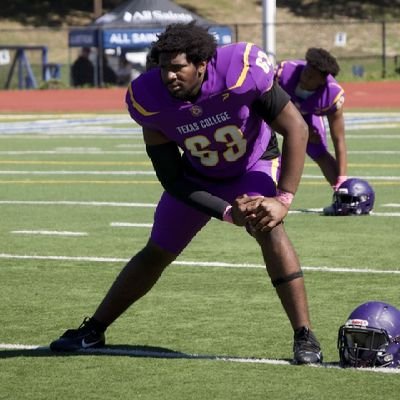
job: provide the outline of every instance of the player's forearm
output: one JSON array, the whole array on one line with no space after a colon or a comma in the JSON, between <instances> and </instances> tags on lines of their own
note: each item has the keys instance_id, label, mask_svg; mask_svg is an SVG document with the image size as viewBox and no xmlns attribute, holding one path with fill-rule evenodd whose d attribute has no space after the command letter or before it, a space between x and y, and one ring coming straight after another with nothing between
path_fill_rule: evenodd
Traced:
<instances>
[{"instance_id":1,"label":"player's forearm","mask_svg":"<svg viewBox=\"0 0 400 400\"><path fill-rule=\"evenodd\" d=\"M222 199L209 193L199 185L185 177L182 165L181 156L175 143L170 142L158 145L146 146L146 150L152 162L154 169L159 180L165 190L174 197L194 208L208 215L222 220L229 203Z\"/></svg>"},{"instance_id":2,"label":"player's forearm","mask_svg":"<svg viewBox=\"0 0 400 400\"><path fill-rule=\"evenodd\" d=\"M168 186L164 187L170 194L190 206L212 217L222 220L225 212L229 205L229 203L222 199L202 189L192 182L182 177L181 179Z\"/></svg>"},{"instance_id":3,"label":"player's forearm","mask_svg":"<svg viewBox=\"0 0 400 400\"><path fill-rule=\"evenodd\" d=\"M347 150L345 138L344 123L343 118L336 118L330 121L330 131L335 153L335 157L337 164L338 171L338 175L341 176L347 175Z\"/></svg>"},{"instance_id":4,"label":"player's forearm","mask_svg":"<svg viewBox=\"0 0 400 400\"><path fill-rule=\"evenodd\" d=\"M344 140L342 140L335 145L335 157L337 162L338 174L340 176L346 176L347 174L347 151L346 144Z\"/></svg>"},{"instance_id":5,"label":"player's forearm","mask_svg":"<svg viewBox=\"0 0 400 400\"><path fill-rule=\"evenodd\" d=\"M282 149L282 161L280 177L278 184L278 189L294 194L295 194L300 182L304 167L306 146L307 142L307 131L304 132L301 128L294 134L289 135L283 140Z\"/></svg>"},{"instance_id":6,"label":"player's forearm","mask_svg":"<svg viewBox=\"0 0 400 400\"><path fill-rule=\"evenodd\" d=\"M343 113L343 109L339 109L333 114L328 115L327 118L329 123L330 133L334 147L335 151L335 156L338 164L339 176L343 174L340 172L346 172L347 164L347 152L345 138L345 125Z\"/></svg>"},{"instance_id":7,"label":"player's forearm","mask_svg":"<svg viewBox=\"0 0 400 400\"><path fill-rule=\"evenodd\" d=\"M282 153L282 161L280 178L278 184L279 189L290 193L295 194L297 190L301 177L303 171L308 137L308 127L299 113L292 103L289 103L279 115L271 126L275 130L283 136Z\"/></svg>"}]
</instances>

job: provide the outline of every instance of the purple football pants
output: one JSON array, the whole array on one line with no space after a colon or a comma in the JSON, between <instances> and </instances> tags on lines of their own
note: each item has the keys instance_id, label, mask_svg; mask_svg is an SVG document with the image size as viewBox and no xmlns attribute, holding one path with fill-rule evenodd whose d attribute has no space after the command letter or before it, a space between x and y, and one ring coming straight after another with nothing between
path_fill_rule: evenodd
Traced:
<instances>
[{"instance_id":1,"label":"purple football pants","mask_svg":"<svg viewBox=\"0 0 400 400\"><path fill-rule=\"evenodd\" d=\"M189 206L173 197L164 191L157 206L154 217L154 222L151 234L151 241L171 253L178 254L190 243L193 238L207 223L211 217ZM231 203L239 196L245 194L250 195L262 195L266 197L273 197L276 193L276 184L279 176L280 168L280 158L276 158L272 160L259 160L252 168L239 178L221 182L199 181L204 189L217 196Z\"/></svg>"},{"instance_id":2,"label":"purple football pants","mask_svg":"<svg viewBox=\"0 0 400 400\"><path fill-rule=\"evenodd\" d=\"M312 133L313 138L313 142L308 142L306 151L308 156L314 160L318 159L320 157L328 151L327 140L327 134L326 130L322 116L318 116L311 114L302 115Z\"/></svg>"}]
</instances>

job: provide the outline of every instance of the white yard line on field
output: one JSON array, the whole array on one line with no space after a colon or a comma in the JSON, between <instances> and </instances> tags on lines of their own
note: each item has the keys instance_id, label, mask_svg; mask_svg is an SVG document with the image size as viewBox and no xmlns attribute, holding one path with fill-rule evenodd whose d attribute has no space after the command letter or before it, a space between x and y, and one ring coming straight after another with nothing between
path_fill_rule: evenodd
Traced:
<instances>
[{"instance_id":1,"label":"white yard line on field","mask_svg":"<svg viewBox=\"0 0 400 400\"><path fill-rule=\"evenodd\" d=\"M114 176L133 176L138 175L155 176L155 172L152 170L112 170L108 171L104 170L99 171L97 170L0 170L0 175L100 175L105 176L109 175ZM388 181L400 181L400 176L357 176L359 178L367 180ZM324 178L320 175L305 174L301 176L304 179L321 180Z\"/></svg>"},{"instance_id":2,"label":"white yard line on field","mask_svg":"<svg viewBox=\"0 0 400 400\"><path fill-rule=\"evenodd\" d=\"M146 150L103 150L99 148L84 148L81 147L77 148L62 148L50 150L6 150L0 151L0 155L36 155L40 154L47 155L53 155L57 154L70 155L80 154L91 155L137 155L146 154ZM400 150L349 150L347 154L375 155L395 155L400 154ZM144 145L138 145L140 144L128 146L134 148L144 148Z\"/></svg>"},{"instance_id":3,"label":"white yard line on field","mask_svg":"<svg viewBox=\"0 0 400 400\"><path fill-rule=\"evenodd\" d=\"M91 155L131 155L146 154L146 150L139 150L135 151L131 150L106 151L99 149L91 148L85 149L80 148L78 149L73 149L63 150L65 149L57 150L38 150L4 151L0 151L0 155L34 155L38 154L53 155L57 154L70 155L78 154Z\"/></svg>"},{"instance_id":4,"label":"white yard line on field","mask_svg":"<svg viewBox=\"0 0 400 400\"><path fill-rule=\"evenodd\" d=\"M373 180L392 181L400 181L400 176L358 176L357 178L363 179L366 180ZM320 175L303 174L302 177L302 178L311 179L322 179L322 176Z\"/></svg>"},{"instance_id":5,"label":"white yard line on field","mask_svg":"<svg viewBox=\"0 0 400 400\"><path fill-rule=\"evenodd\" d=\"M83 171L73 170L65 171L67 170L52 171L48 171L42 170L44 171L37 170L33 171L21 170L0 170L0 175L122 175L120 176L128 175L148 175L155 176L155 171L114 171L116 170L110 171Z\"/></svg>"},{"instance_id":6,"label":"white yard line on field","mask_svg":"<svg viewBox=\"0 0 400 400\"><path fill-rule=\"evenodd\" d=\"M346 128L346 132L351 131L371 130L382 129L394 129L399 127L399 123L389 123L387 124L378 125L370 124L362 124L349 126ZM377 139L376 135L360 134L346 134L346 138L355 139L359 139L372 138ZM379 140L383 138L386 139L392 138L393 139L399 139L400 135L392 135L379 135Z\"/></svg>"},{"instance_id":7,"label":"white yard line on field","mask_svg":"<svg viewBox=\"0 0 400 400\"><path fill-rule=\"evenodd\" d=\"M154 225L151 223L138 223L120 222L111 222L110 225L112 227L141 227L150 228Z\"/></svg>"},{"instance_id":8,"label":"white yard line on field","mask_svg":"<svg viewBox=\"0 0 400 400\"><path fill-rule=\"evenodd\" d=\"M389 213L385 212L371 212L371 216L378 217L400 217L400 213L396 212Z\"/></svg>"},{"instance_id":9,"label":"white yard line on field","mask_svg":"<svg viewBox=\"0 0 400 400\"><path fill-rule=\"evenodd\" d=\"M67 114L69 113L61 114L45 114L38 113L34 114L20 114L16 115L10 114L0 114L0 121L4 120L15 119L19 121L25 119L39 120L37 119L46 120L51 120L50 122L61 119L66 120L82 120L80 119L101 120L103 121L108 120L113 121L117 119L125 119L129 121L129 118L126 113L114 113L107 116L101 116L91 113L79 113Z\"/></svg>"},{"instance_id":10,"label":"white yard line on field","mask_svg":"<svg viewBox=\"0 0 400 400\"><path fill-rule=\"evenodd\" d=\"M116 207L135 207L154 208L158 205L151 203L138 203L116 202L70 201L34 201L4 200L0 200L0 205L52 205L73 206L77 205L86 206L96 206L103 207L101 206ZM290 210L289 213L291 215L308 214L322 214L322 208L309 208L305 209L298 209ZM400 213L396 212L371 212L371 216L376 217L400 217ZM395 205L391 205L391 207L398 207ZM389 207L386 204L385 207Z\"/></svg>"},{"instance_id":11,"label":"white yard line on field","mask_svg":"<svg viewBox=\"0 0 400 400\"><path fill-rule=\"evenodd\" d=\"M23 255L0 253L0 259L14 259L37 260L43 260L81 262L93 262L116 263L125 263L129 261L129 259L122 258L102 257L78 256L51 256L29 255ZM383 270L368 268L338 267L318 266L302 266L302 270L306 270L319 272L340 273L356 273L379 274L389 274L400 275L400 270L395 269L391 270ZM179 266L200 267L243 268L261 268L265 269L265 265L260 264L238 263L232 263L213 261L204 262L198 261L175 261L171 264Z\"/></svg>"},{"instance_id":12,"label":"white yard line on field","mask_svg":"<svg viewBox=\"0 0 400 400\"><path fill-rule=\"evenodd\" d=\"M374 154L387 155L396 154L400 154L400 150L351 150L347 151L347 154L367 154L365 155Z\"/></svg>"},{"instance_id":13,"label":"white yard line on field","mask_svg":"<svg viewBox=\"0 0 400 400\"><path fill-rule=\"evenodd\" d=\"M192 354L175 351L163 351L154 349L148 350L141 348L133 349L135 348L112 348L107 346L99 349L87 349L74 352L75 355L103 355L124 356L150 358L177 359L204 360L208 361L231 362L290 366L294 364L288 360L282 359L275 359L248 357L213 355ZM49 346L44 346L17 344L0 343L0 351L25 351L50 352ZM400 373L400 369L388 368L361 368L357 371L364 372L370 372L396 374ZM322 368L332 368L346 370L340 367L337 362L331 363L323 363L319 365L310 365L303 367ZM63 353L50 353L59 356ZM64 353L70 355L72 353Z\"/></svg>"},{"instance_id":14,"label":"white yard line on field","mask_svg":"<svg viewBox=\"0 0 400 400\"><path fill-rule=\"evenodd\" d=\"M72 133L67 133L63 133L63 139L92 139L90 140L100 139L115 140L128 139L133 141L138 140L143 145L143 137L137 133L131 134L120 134L112 136L107 133L101 134L102 133L84 134L82 132ZM58 140L60 135L50 133L45 135L43 134L31 133L27 134L23 133L21 134L13 135L11 139L16 140L35 139L42 140L54 139ZM5 134L0 132L0 140L2 139L9 140L11 136L10 134Z\"/></svg>"},{"instance_id":15,"label":"white yard line on field","mask_svg":"<svg viewBox=\"0 0 400 400\"><path fill-rule=\"evenodd\" d=\"M101 207L105 206L112 207L136 207L155 208L157 204L147 203L140 203L118 202L111 202L89 201L28 201L0 200L0 204L7 204L14 205L12 204L27 205L52 205L73 206L77 205L86 206L96 206Z\"/></svg>"},{"instance_id":16,"label":"white yard line on field","mask_svg":"<svg viewBox=\"0 0 400 400\"><path fill-rule=\"evenodd\" d=\"M85 232L81 232L61 231L39 230L14 230L16 231L11 231L11 233L16 234L38 235L61 236L86 236L89 234Z\"/></svg>"},{"instance_id":17,"label":"white yard line on field","mask_svg":"<svg viewBox=\"0 0 400 400\"><path fill-rule=\"evenodd\" d=\"M306 209L298 209L290 210L289 213L290 215L309 214L318 214L322 215L323 209L321 208L310 208ZM400 217L400 213L398 212L376 212L372 211L369 216L376 217Z\"/></svg>"}]
</instances>

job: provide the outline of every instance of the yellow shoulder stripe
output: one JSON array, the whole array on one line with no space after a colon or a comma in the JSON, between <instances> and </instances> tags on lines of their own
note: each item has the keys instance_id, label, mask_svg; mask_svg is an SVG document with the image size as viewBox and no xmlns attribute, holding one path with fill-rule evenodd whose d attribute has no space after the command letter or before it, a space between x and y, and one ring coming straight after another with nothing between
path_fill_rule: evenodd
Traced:
<instances>
[{"instance_id":1,"label":"yellow shoulder stripe","mask_svg":"<svg viewBox=\"0 0 400 400\"><path fill-rule=\"evenodd\" d=\"M242 85L245 79L248 72L250 66L249 63L249 55L251 48L254 45L251 43L247 43L245 51L243 55L243 67L238 79L236 83L232 86L228 88L228 90L232 90Z\"/></svg>"},{"instance_id":2,"label":"yellow shoulder stripe","mask_svg":"<svg viewBox=\"0 0 400 400\"><path fill-rule=\"evenodd\" d=\"M344 94L344 90L342 89L335 98L333 102L334 104L338 102L340 98Z\"/></svg>"},{"instance_id":3,"label":"yellow shoulder stripe","mask_svg":"<svg viewBox=\"0 0 400 400\"><path fill-rule=\"evenodd\" d=\"M342 88L338 94L337 94L332 103L332 104L327 107L326 107L322 109L321 108L321 112L324 112L328 110L339 101L339 100L344 93L344 91Z\"/></svg>"},{"instance_id":4,"label":"yellow shoulder stripe","mask_svg":"<svg viewBox=\"0 0 400 400\"><path fill-rule=\"evenodd\" d=\"M158 112L151 112L144 109L135 99L133 95L133 93L131 85L129 85L128 89L130 97L131 102L134 108L141 114L145 116L150 116L160 113Z\"/></svg>"}]
</instances>

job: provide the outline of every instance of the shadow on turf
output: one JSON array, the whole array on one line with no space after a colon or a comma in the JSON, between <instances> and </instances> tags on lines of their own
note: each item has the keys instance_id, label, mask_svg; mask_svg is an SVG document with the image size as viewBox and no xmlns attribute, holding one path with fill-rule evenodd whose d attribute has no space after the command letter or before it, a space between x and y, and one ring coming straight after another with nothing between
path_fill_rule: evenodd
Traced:
<instances>
[{"instance_id":1,"label":"shadow on turf","mask_svg":"<svg viewBox=\"0 0 400 400\"><path fill-rule=\"evenodd\" d=\"M60 352L56 353L51 351L48 346L39 347L31 346L26 346L25 350L22 345L15 345L20 348L10 349L0 348L0 359L4 358L23 357L63 357L86 356L125 356L137 358L174 359L193 359L234 362L249 363L256 363L280 365L294 365L291 359L272 359L249 357L227 356L209 355L189 354L165 348L152 346L132 345L111 345L97 349L89 349L72 352ZM309 367L329 369L331 368L344 370L340 366L339 362L323 362L322 364L314 365L309 365ZM363 368L359 370L390 373L400 373L400 369L384 368Z\"/></svg>"},{"instance_id":2,"label":"shadow on turf","mask_svg":"<svg viewBox=\"0 0 400 400\"><path fill-rule=\"evenodd\" d=\"M108 345L101 348L96 348L81 350L73 352L52 352L47 346L23 349L19 348L13 349L4 349L0 350L0 358L27 357L47 357L51 356L60 357L87 356L120 356L169 359L193 359L216 360L224 360L241 361L246 360L250 362L262 361L264 359L251 357L224 356L193 354L181 352L166 348L153 346L133 345ZM281 359L276 361L277 363L290 364L291 359Z\"/></svg>"}]
</instances>

